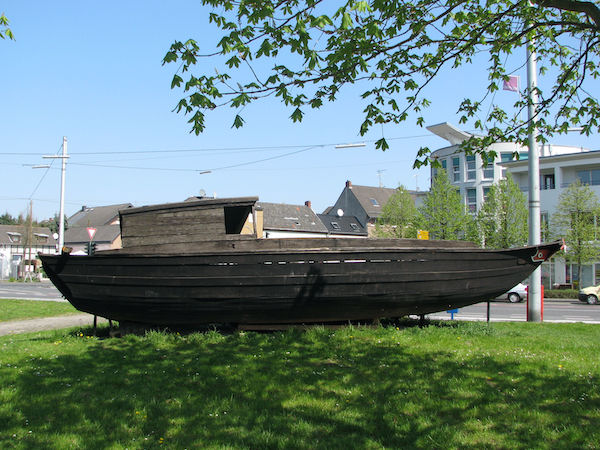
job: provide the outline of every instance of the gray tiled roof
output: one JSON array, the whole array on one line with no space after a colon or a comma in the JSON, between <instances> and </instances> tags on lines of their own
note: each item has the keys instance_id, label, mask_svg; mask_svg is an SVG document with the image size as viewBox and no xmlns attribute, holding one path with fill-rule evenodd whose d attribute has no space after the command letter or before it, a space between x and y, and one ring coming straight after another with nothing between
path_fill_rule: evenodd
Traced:
<instances>
[{"instance_id":1,"label":"gray tiled roof","mask_svg":"<svg viewBox=\"0 0 600 450\"><path fill-rule=\"evenodd\" d=\"M84 207L68 219L68 227L98 227L108 225L119 217L119 211L134 206L130 203L121 204L93 207Z\"/></svg>"},{"instance_id":2,"label":"gray tiled roof","mask_svg":"<svg viewBox=\"0 0 600 450\"><path fill-rule=\"evenodd\" d=\"M327 233L327 229L312 210L312 209L304 205L294 205L258 202L257 207L263 208L263 229L268 230L292 231L305 232Z\"/></svg>"},{"instance_id":3,"label":"gray tiled roof","mask_svg":"<svg viewBox=\"0 0 600 450\"><path fill-rule=\"evenodd\" d=\"M334 234L338 234L360 236L367 236L368 234L367 230L360 224L356 217L350 216L342 216L323 214L317 214L318 217L327 228L330 233Z\"/></svg>"},{"instance_id":4,"label":"gray tiled roof","mask_svg":"<svg viewBox=\"0 0 600 450\"><path fill-rule=\"evenodd\" d=\"M96 231L93 241L99 243L112 243L120 234L120 225L104 225L95 227ZM70 245L90 242L89 235L86 227L70 227L65 232L65 244Z\"/></svg>"},{"instance_id":5,"label":"gray tiled roof","mask_svg":"<svg viewBox=\"0 0 600 450\"><path fill-rule=\"evenodd\" d=\"M382 208L396 191L396 189L384 188L365 186L352 185L351 190L369 217L379 217Z\"/></svg>"},{"instance_id":6,"label":"gray tiled roof","mask_svg":"<svg viewBox=\"0 0 600 450\"><path fill-rule=\"evenodd\" d=\"M0 225L0 244L18 244L13 242L10 238L9 233L18 233L22 235L21 245L25 240L26 227L23 225ZM35 235L37 235L45 241L43 242L38 242L37 246L55 246L56 242L50 229L46 227L33 227L32 231L34 235L34 243L35 241Z\"/></svg>"}]
</instances>

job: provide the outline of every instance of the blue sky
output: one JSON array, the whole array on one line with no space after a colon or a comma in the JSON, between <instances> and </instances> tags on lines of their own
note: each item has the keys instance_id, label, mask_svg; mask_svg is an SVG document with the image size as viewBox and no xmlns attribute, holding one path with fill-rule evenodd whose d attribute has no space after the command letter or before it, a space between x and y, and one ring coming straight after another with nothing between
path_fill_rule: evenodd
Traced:
<instances>
[{"instance_id":1,"label":"blue sky","mask_svg":"<svg viewBox=\"0 0 600 450\"><path fill-rule=\"evenodd\" d=\"M301 204L310 199L317 213L335 202L347 179L355 184L377 186L380 178L386 187L404 186L424 190L429 188L429 168L413 171L412 166L418 147L441 148L448 143L410 121L373 129L367 137L358 136L362 115L359 89L343 90L338 102L308 112L301 125L289 121L290 111L272 99L244 109L245 127L232 130L233 110L219 111L207 116L207 131L199 136L190 135L186 117L172 111L182 94L169 88L176 65L162 66L161 61L173 41L194 38L208 51L219 39L216 29L207 23L208 10L197 1L154 1L55 2L7 0L0 8L10 20L16 41L0 41L0 149L2 164L2 186L0 190L0 213L24 214L32 197L36 219L51 217L59 209L60 166L57 160L50 170L33 169L23 164L44 164L41 155L58 153L64 135L68 140L69 160L66 181L66 215L71 215L83 205L94 206L130 202L137 206L156 203L181 201L202 191L222 197L258 195L262 201ZM428 93L434 104L425 112L426 126L442 122L458 123L457 108L463 97L482 91L488 82L484 64L446 72L433 83ZM597 136L588 139L571 135L552 142L599 148ZM373 142L384 135L392 147L386 153L374 149ZM502 92L496 95L495 103L514 101L514 93ZM335 144L366 142L365 148L335 149Z\"/></svg>"}]
</instances>

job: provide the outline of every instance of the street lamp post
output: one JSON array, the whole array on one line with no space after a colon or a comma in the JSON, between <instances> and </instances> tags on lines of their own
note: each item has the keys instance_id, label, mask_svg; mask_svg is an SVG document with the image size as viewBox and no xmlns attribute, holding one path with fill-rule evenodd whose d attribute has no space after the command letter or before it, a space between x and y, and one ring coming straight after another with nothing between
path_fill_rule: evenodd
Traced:
<instances>
[{"instance_id":1,"label":"street lamp post","mask_svg":"<svg viewBox=\"0 0 600 450\"><path fill-rule=\"evenodd\" d=\"M65 185L66 165L66 161L69 157L67 153L67 138L63 136L62 155L43 156L43 158L48 159L61 159L62 163L61 174L60 206L59 215L59 240L58 244L59 252L61 252L64 245L64 203Z\"/></svg>"},{"instance_id":2,"label":"street lamp post","mask_svg":"<svg viewBox=\"0 0 600 450\"><path fill-rule=\"evenodd\" d=\"M534 40L528 40L527 45L527 67L528 89L528 116L529 126L528 149L529 195L529 245L540 245L540 195L539 172L539 154L537 140L538 131L536 126L538 97L537 92L537 70L535 46ZM531 275L528 291L527 320L533 322L542 322L541 277L541 267L538 267Z\"/></svg>"}]
</instances>

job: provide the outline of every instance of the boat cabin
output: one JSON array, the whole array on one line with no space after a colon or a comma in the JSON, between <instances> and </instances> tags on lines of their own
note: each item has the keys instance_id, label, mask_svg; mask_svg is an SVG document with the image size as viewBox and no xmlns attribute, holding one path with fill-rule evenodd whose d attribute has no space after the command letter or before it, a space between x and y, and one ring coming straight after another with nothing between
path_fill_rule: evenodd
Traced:
<instances>
[{"instance_id":1,"label":"boat cabin","mask_svg":"<svg viewBox=\"0 0 600 450\"><path fill-rule=\"evenodd\" d=\"M224 199L205 199L132 208L120 211L120 222L123 248L143 246L166 245L193 243L205 241L226 240L243 236L254 239L260 235L256 227L257 223L255 205L258 197L244 197Z\"/></svg>"}]
</instances>

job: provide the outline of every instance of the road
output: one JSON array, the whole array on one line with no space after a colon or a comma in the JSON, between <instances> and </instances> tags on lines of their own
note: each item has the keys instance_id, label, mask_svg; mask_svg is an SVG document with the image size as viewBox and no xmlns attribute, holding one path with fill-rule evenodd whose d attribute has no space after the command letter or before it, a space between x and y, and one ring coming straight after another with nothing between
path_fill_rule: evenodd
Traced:
<instances>
[{"instance_id":1,"label":"road","mask_svg":"<svg viewBox=\"0 0 600 450\"><path fill-rule=\"evenodd\" d=\"M34 300L57 301L66 301L50 281L36 282L14 282L0 281L0 298L23 299Z\"/></svg>"},{"instance_id":2,"label":"road","mask_svg":"<svg viewBox=\"0 0 600 450\"><path fill-rule=\"evenodd\" d=\"M569 323L573 322L596 323L600 323L600 305L590 305L574 300L567 300L547 299L544 303L543 322ZM526 302L514 304L506 302L490 302L490 321L526 321L527 307ZM487 320L487 303L480 303L460 309L454 316L454 320ZM426 315L431 319L440 319L445 320L450 319L451 314L444 312Z\"/></svg>"},{"instance_id":3,"label":"road","mask_svg":"<svg viewBox=\"0 0 600 450\"><path fill-rule=\"evenodd\" d=\"M545 300L544 307L544 322L573 322L600 323L600 305L589 305L573 300ZM7 298L56 301L65 301L53 285L49 282L35 282L23 283L0 281L0 298ZM490 302L490 321L525 321L527 309L525 302L513 304L508 302ZM457 320L487 320L487 303L481 303L460 309L453 317ZM445 312L426 315L431 319L440 319L445 320L450 319L450 314Z\"/></svg>"}]
</instances>

